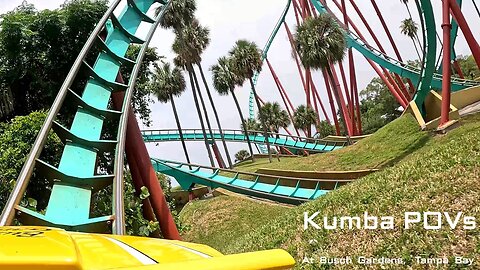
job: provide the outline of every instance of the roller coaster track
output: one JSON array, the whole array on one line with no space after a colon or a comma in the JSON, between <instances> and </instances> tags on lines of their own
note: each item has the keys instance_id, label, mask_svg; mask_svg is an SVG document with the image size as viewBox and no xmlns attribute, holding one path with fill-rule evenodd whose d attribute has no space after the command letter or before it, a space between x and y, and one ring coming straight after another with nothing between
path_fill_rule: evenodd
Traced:
<instances>
[{"instance_id":1,"label":"roller coaster track","mask_svg":"<svg viewBox=\"0 0 480 270\"><path fill-rule=\"evenodd\" d=\"M262 51L262 63L267 58L268 52L277 34L281 27L283 22L284 22L290 8L291 2L293 0L287 0L287 4L272 32L267 42ZM250 91L249 102L249 118L251 119L255 119L254 104L254 95L253 90ZM259 72L255 72L253 78L253 82L255 86L257 85L258 79L260 73ZM264 154L268 153L267 151L267 147L261 143L260 147L260 151Z\"/></svg>"},{"instance_id":2,"label":"roller coaster track","mask_svg":"<svg viewBox=\"0 0 480 270\"><path fill-rule=\"evenodd\" d=\"M53 104L19 176L0 219L0 225L10 225L15 217L24 225L52 226L76 231L103 232L111 231L116 234L125 234L123 197L123 187L124 153L127 119L131 97L146 49L164 13L166 8L154 20L145 14L156 0L126 0L126 4L118 17L113 14L122 0L115 0L97 25L74 63ZM51 193L45 215L20 206L20 203L33 173L46 179L52 184ZM91 204L92 194L103 189L113 184L113 206L112 215L100 217L91 217ZM50 132L56 133L63 143L63 150L58 167L41 160L40 155L45 145L47 137ZM125 92L122 109L118 111L109 109L110 98L114 92ZM98 159L105 154L109 155L113 164L113 174L103 173L98 164ZM123 57L132 43L142 45L136 61L132 61ZM121 67L125 67L131 71L129 84L116 83L116 79ZM142 22L150 23L150 29L144 41L134 35ZM106 135L102 130L107 121L110 128L119 132L110 139L104 139ZM59 112L75 111L71 124L59 116ZM92 67L86 61L89 54L97 57ZM75 90L74 85L84 91ZM169 3L162 2L167 8Z\"/></svg>"},{"instance_id":3,"label":"roller coaster track","mask_svg":"<svg viewBox=\"0 0 480 270\"><path fill-rule=\"evenodd\" d=\"M175 178L184 190L188 190L196 184L204 185L213 188L223 188L233 192L250 196L267 199L279 202L297 205L317 198L326 194L329 190L333 190L353 180L331 180L319 179L297 178L242 172L231 170L164 160L152 158L152 163L154 168L157 172L165 174Z\"/></svg>"},{"instance_id":4,"label":"roller coaster track","mask_svg":"<svg viewBox=\"0 0 480 270\"><path fill-rule=\"evenodd\" d=\"M425 98L431 88L438 89L442 89L442 75L435 72L436 40L435 23L432 6L429 0L420 0L417 6L421 15L421 19L425 24L425 30L426 49L425 64L423 68L419 68L397 60L383 53L377 49L371 46L352 31L348 31L347 36L347 40L348 46L353 48L369 59L386 69L401 76L409 79L419 85L419 90L414 98L415 102L419 105L423 104ZM263 51L263 61L267 57L268 51L278 32L288 12L291 1L288 1L287 5L279 20L268 40ZM480 81L468 80L457 78L452 78L452 91L459 91L468 88L480 85ZM316 9L320 13L332 13L318 0L311 0ZM253 95L251 92L249 103L249 108L250 118L254 117L254 110ZM254 76L255 82L258 78L258 74ZM455 31L451 33L454 35ZM342 26L343 24L339 21Z\"/></svg>"},{"instance_id":5,"label":"roller coaster track","mask_svg":"<svg viewBox=\"0 0 480 270\"><path fill-rule=\"evenodd\" d=\"M343 140L339 139L335 140L323 139L307 139L302 137L273 133L269 133L270 137L268 139L270 144L275 146L286 147L290 149L306 150L310 152L330 152L345 147L349 142L345 139ZM155 142L178 141L181 139L178 130L171 129L173 130L145 130L141 132L145 142ZM247 142L247 138L241 130L223 130L225 140L236 142ZM204 136L202 130L198 129L183 129L183 136L186 141L204 141ZM249 131L249 138L252 143L262 144L266 142L262 132L258 131ZM214 139L221 140L221 135L218 130L213 130L213 135ZM350 141L356 141L357 137L352 137ZM209 133L207 135L207 139L212 139ZM357 139L363 138L362 136Z\"/></svg>"},{"instance_id":6,"label":"roller coaster track","mask_svg":"<svg viewBox=\"0 0 480 270\"><path fill-rule=\"evenodd\" d=\"M417 104L423 104L425 98L431 88L438 89L442 89L442 75L434 72L435 70L436 42L435 22L433 13L433 9L429 0L421 0L418 6L422 19L426 25L425 29L426 35L426 58L425 65L423 69L418 68L399 61L385 54L374 48L351 31L347 32L347 40L348 46L355 49L367 58L373 61L382 67L403 77L410 79L414 82L421 83L419 90L414 98ZM456 78L452 78L452 91L458 91L463 89L480 85L479 81L468 80ZM312 2L319 13L325 13L329 12L319 0L312 0Z\"/></svg>"}]
</instances>

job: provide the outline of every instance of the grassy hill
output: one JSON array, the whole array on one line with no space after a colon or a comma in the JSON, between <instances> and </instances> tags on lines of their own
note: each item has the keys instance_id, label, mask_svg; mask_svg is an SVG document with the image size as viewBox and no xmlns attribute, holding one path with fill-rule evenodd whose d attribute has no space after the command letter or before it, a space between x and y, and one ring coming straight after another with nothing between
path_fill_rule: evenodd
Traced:
<instances>
[{"instance_id":1,"label":"grassy hill","mask_svg":"<svg viewBox=\"0 0 480 270\"><path fill-rule=\"evenodd\" d=\"M259 202L248 199L235 196L221 196L207 200L195 201L187 204L180 214L180 220L190 228L182 235L183 240L193 242L201 243L209 245L222 252L227 252L229 245L244 235L248 234L252 230L268 222L271 218L278 217L289 209L284 206L268 203Z\"/></svg>"},{"instance_id":2,"label":"grassy hill","mask_svg":"<svg viewBox=\"0 0 480 270\"><path fill-rule=\"evenodd\" d=\"M373 136L360 141L355 145L328 153L296 158L281 158L280 163L274 158L273 163L269 163L267 158L259 160L254 163L250 161L242 163L234 169L242 171L254 172L259 168L302 170L320 171L329 170L345 170L368 169L379 168L394 164L406 156L422 147L429 141L430 137L428 133L419 131L419 127L414 118L410 115L405 115L376 132Z\"/></svg>"},{"instance_id":3,"label":"grassy hill","mask_svg":"<svg viewBox=\"0 0 480 270\"><path fill-rule=\"evenodd\" d=\"M474 258L474 269L480 268L480 252L479 230L450 229L445 220L443 230L425 230L420 225L408 230L403 229L403 214L408 211L432 211L456 213L461 211L467 215L480 219L480 208L478 204L480 193L480 115L474 115L462 120L461 126L445 135L433 137L410 126L412 119L408 116L392 122L370 138L352 147L329 154L313 156L305 159L316 159L308 165L303 165L298 162L291 163L292 169L345 169L385 167L382 171L368 176L328 194L316 200L294 208L285 209L259 221L254 217L242 221L245 227L249 227L248 233L234 238L223 238L218 242L206 243L227 253L233 253L282 247L298 260L297 269L318 269L320 265L300 263L305 256L316 259L322 256L336 257L349 256L399 257L414 268L421 268L415 262L415 257L446 257L452 259L456 255ZM303 212L313 213L317 211L321 213L316 223L321 223L321 217L326 216L330 220L335 216L362 216L366 210L370 215L381 216L394 216L396 222L393 230L319 230L313 229L303 230ZM204 206L208 205L209 211L201 207L196 208L198 214L207 214L214 204L220 209L231 198L222 198L221 204L213 200L201 202ZM215 231L210 234L229 232L229 227L222 227L222 220L217 220L208 226ZM202 231L204 224L191 222L197 231ZM450 268L454 269L459 268L450 260ZM338 269L352 269L352 264ZM192 234L191 241L201 240ZM260 205L252 205L248 208L256 208ZM222 214L231 217L234 213ZM289 160L285 159L284 169ZM264 214L271 211L261 210ZM254 225L247 224L255 221ZM193 203L190 207L197 207Z\"/></svg>"}]
</instances>

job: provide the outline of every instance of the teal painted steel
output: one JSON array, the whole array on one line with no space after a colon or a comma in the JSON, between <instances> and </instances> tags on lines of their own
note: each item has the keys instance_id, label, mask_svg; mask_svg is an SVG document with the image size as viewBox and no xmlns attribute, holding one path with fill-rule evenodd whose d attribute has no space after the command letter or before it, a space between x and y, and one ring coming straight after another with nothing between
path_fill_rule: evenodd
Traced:
<instances>
[{"instance_id":1,"label":"teal painted steel","mask_svg":"<svg viewBox=\"0 0 480 270\"><path fill-rule=\"evenodd\" d=\"M289 10L291 4L291 0L288 0L286 6L272 32L270 36L267 41L267 42L262 51L262 63L267 58L268 52L277 34L280 29L282 24L285 20L287 14ZM254 102L255 102L253 90L251 90L249 97L249 119L255 119L255 107ZM266 154L268 153L266 145L262 144L259 144L259 149L262 154ZM253 78L253 82L256 87L257 81L258 83L259 72L255 72Z\"/></svg>"},{"instance_id":2,"label":"teal painted steel","mask_svg":"<svg viewBox=\"0 0 480 270\"><path fill-rule=\"evenodd\" d=\"M268 138L270 145L283 146L294 149L305 150L316 152L330 152L344 147L347 142L343 142L311 139L309 142L306 138L302 138L280 134L274 134L273 136ZM145 142L155 142L176 141L180 140L180 134L175 130L171 130L167 131L141 131ZM224 137L226 141L245 142L247 141L246 136L240 130L224 130ZM204 140L203 133L201 130L183 130L183 136L185 140L190 140L199 141ZM266 142L265 138L259 131L258 133L250 134L249 138L251 142L262 144ZM214 139L220 139L221 137L220 133L214 131ZM207 139L211 139L210 134L207 134Z\"/></svg>"},{"instance_id":3,"label":"teal painted steel","mask_svg":"<svg viewBox=\"0 0 480 270\"><path fill-rule=\"evenodd\" d=\"M91 189L54 184L45 215L46 219L52 223L65 225L84 224L89 223L91 193ZM78 177L90 177L96 175L97 150L84 145L67 141L61 158L58 170L66 174ZM132 37L142 21L142 16L130 5L124 9L119 17L117 28L107 34L105 44L114 54L123 56L132 42ZM87 109L79 108L74 118L70 131L74 135L82 139L96 141L100 140L104 121L103 117L90 113ZM112 90L98 80L90 79L87 83L82 96L83 100L96 108L106 110L109 102ZM93 71L100 77L109 82L114 82L121 66L118 62L107 53L101 52L98 57L93 67ZM149 7L153 4L153 0L140 0L135 2L142 12L147 12ZM125 34L126 30L131 35Z\"/></svg>"},{"instance_id":4,"label":"teal painted steel","mask_svg":"<svg viewBox=\"0 0 480 270\"><path fill-rule=\"evenodd\" d=\"M236 172L234 177L219 175L220 169L210 168L202 166L151 158L154 169L158 172L174 177L182 187L183 189L188 190L195 184L199 184L213 188L223 188L238 193L250 196L267 199L284 203L295 204L300 204L324 195L330 191L320 189L319 180L306 179L298 178L299 179L262 175L249 173L249 177L254 177L254 181L247 178L243 179L238 176L242 173ZM274 183L259 182L261 177L272 178L278 178ZM339 186L339 181L334 180L335 186ZM292 185L285 184L288 179ZM234 171L224 171L234 173ZM279 184L282 180L283 184Z\"/></svg>"},{"instance_id":5,"label":"teal painted steel","mask_svg":"<svg viewBox=\"0 0 480 270\"><path fill-rule=\"evenodd\" d=\"M424 67L421 74L420 80L420 84L415 95L413 99L419 109L423 114L424 108L423 104L432 87L438 89L442 89L441 85L438 87L433 86L432 83L433 76L435 72L436 66L436 52L437 48L436 27L435 19L432 5L430 0L421 0L419 13L423 18L425 22L426 28L426 38L424 46L424 50L425 54L424 59ZM437 81L441 83L441 80Z\"/></svg>"},{"instance_id":6,"label":"teal painted steel","mask_svg":"<svg viewBox=\"0 0 480 270\"><path fill-rule=\"evenodd\" d=\"M355 49L367 58L373 61L382 67L403 77L411 79L414 82L420 82L422 77L432 81L430 86L435 89L441 89L442 79L442 75L432 72L430 62L428 62L428 69L425 70L425 75L421 77L422 70L399 61L386 55L367 44L355 34L350 31L347 34L347 45ZM428 14L423 16L427 16L427 38L431 46L436 48L436 36L433 13L430 1L426 0L422 0L423 4L423 7ZM458 91L470 87L479 85L480 83L475 81L452 78L452 91ZM319 13L328 13L327 9L322 4L319 0L311 0L315 7ZM426 56L429 58L433 57L433 65L435 65L435 54L434 50L429 48L427 51L431 53ZM427 82L423 84L425 88L429 83ZM426 74L432 74L429 76Z\"/></svg>"},{"instance_id":7,"label":"teal painted steel","mask_svg":"<svg viewBox=\"0 0 480 270\"><path fill-rule=\"evenodd\" d=\"M18 206L14 207L22 213L19 218L28 224L54 226L75 230L89 230L98 231L98 228L108 228L107 222L115 220L113 216L100 217L96 218L90 216L92 193L111 185L115 175L99 175L97 166L99 155L105 152L116 152L123 151L116 140L102 140L102 130L106 118L117 119L122 118L123 112L108 110L111 94L116 91L129 91L135 82L137 63L123 57L132 43L144 43L134 35L142 21L153 23L147 38L148 42L159 21L154 21L145 14L156 0L128 0L128 4L121 12L118 19L111 13L105 14L111 19L105 24L107 34L104 42L97 38L97 42L102 50L91 68L84 62L85 70L90 74L81 96L70 90L65 92L68 96L67 102L59 103L64 107L74 107L76 111L70 128L66 128L54 121L46 123L62 140L64 147L58 169L38 159L34 165L38 173L42 173L53 185L45 215ZM123 85L115 82L117 76L122 65L134 68L129 85ZM149 44L147 42L142 46L142 50ZM69 77L68 85L74 80ZM79 70L75 70L74 78ZM90 49L91 43L85 48ZM94 36L88 40L94 41ZM117 130L123 130L121 126ZM123 223L117 226L124 226ZM163 16L163 11L159 16Z\"/></svg>"}]
</instances>

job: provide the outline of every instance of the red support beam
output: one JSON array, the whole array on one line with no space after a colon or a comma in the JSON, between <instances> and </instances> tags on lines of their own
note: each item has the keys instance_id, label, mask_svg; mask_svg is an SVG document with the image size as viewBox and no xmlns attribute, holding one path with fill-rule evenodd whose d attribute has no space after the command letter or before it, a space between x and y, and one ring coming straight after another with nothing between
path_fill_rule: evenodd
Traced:
<instances>
[{"instance_id":1,"label":"red support beam","mask_svg":"<svg viewBox=\"0 0 480 270\"><path fill-rule=\"evenodd\" d=\"M140 184L145 186L150 191L150 199L151 205L159 223L162 234L166 239L181 240L178 230L172 216L162 189L156 174L151 163L150 157L142 137L138 123L132 109L130 109L128 117L127 132L125 150L127 154L127 161L130 167L137 167L133 170L139 170L142 179L136 179L138 185ZM124 98L124 93L120 92L112 94L114 109L121 110ZM120 75L116 77L118 82L124 82Z\"/></svg>"},{"instance_id":2,"label":"red support beam","mask_svg":"<svg viewBox=\"0 0 480 270\"><path fill-rule=\"evenodd\" d=\"M442 97L441 112L441 118L440 122L439 127L441 127L449 122L450 105L451 83L451 61L450 63L451 55L451 51L450 47L451 41L451 31L452 27L450 17L450 5L448 0L443 0L442 9L442 15L443 21L442 25L443 33L443 52L444 50L443 59Z\"/></svg>"},{"instance_id":3,"label":"red support beam","mask_svg":"<svg viewBox=\"0 0 480 270\"><path fill-rule=\"evenodd\" d=\"M451 12L463 33L473 55L478 67L480 68L480 47L473 34L459 6L455 0L443 0L445 1L449 1L450 9Z\"/></svg>"},{"instance_id":4,"label":"red support beam","mask_svg":"<svg viewBox=\"0 0 480 270\"><path fill-rule=\"evenodd\" d=\"M347 133L350 137L351 136L353 135L353 131L352 120L349 112L346 105L339 80L334 67L333 64L330 64L330 68L332 72L333 76L333 82L331 82L335 84L337 91L338 89L337 95L334 96L338 99L339 105L344 117L345 125L346 123ZM333 88L333 91L335 91L335 88Z\"/></svg>"},{"instance_id":5,"label":"red support beam","mask_svg":"<svg viewBox=\"0 0 480 270\"><path fill-rule=\"evenodd\" d=\"M330 80L325 70L322 70L323 76L325 83L329 100L332 116L333 117L336 130L336 135L341 135L340 128L336 111L332 95L332 92L330 84Z\"/></svg>"},{"instance_id":6,"label":"red support beam","mask_svg":"<svg viewBox=\"0 0 480 270\"><path fill-rule=\"evenodd\" d=\"M464 75L458 61L456 60L453 61L453 66L457 74L458 74L461 79L465 79Z\"/></svg>"},{"instance_id":7,"label":"red support beam","mask_svg":"<svg viewBox=\"0 0 480 270\"><path fill-rule=\"evenodd\" d=\"M353 51L351 48L349 51L349 63L351 80L350 82L351 86L352 94L355 98L355 100L356 114L358 127L357 128L358 132L358 136L362 134L362 124L361 117L359 100L359 96L357 84L355 68L354 63Z\"/></svg>"},{"instance_id":8,"label":"red support beam","mask_svg":"<svg viewBox=\"0 0 480 270\"><path fill-rule=\"evenodd\" d=\"M295 108L288 97L283 87L270 62L267 57L266 61L272 76L276 84L276 85L285 107L286 107L289 117L293 124L293 112L295 112ZM297 128L295 128L295 129L297 136L301 136Z\"/></svg>"},{"instance_id":9,"label":"red support beam","mask_svg":"<svg viewBox=\"0 0 480 270\"><path fill-rule=\"evenodd\" d=\"M386 55L386 51L368 22L361 11L353 0L349 0L363 23L372 37L375 43L378 47L381 52ZM395 74L396 80L395 80L388 75L390 81L397 90L401 91L403 96L408 100L411 98L408 92L399 75ZM381 14L377 13L387 34L390 34L388 28L385 23ZM337 0L334 0L335 5L341 10L344 10L343 6L340 5ZM343 14L346 16L344 20L348 23L350 20L347 14ZM356 26L351 21L352 26ZM375 7L377 7L376 12L378 8L374 2ZM397 81L400 82L398 86ZM365 39L362 37L363 41ZM358 29L357 30L358 33Z\"/></svg>"},{"instance_id":10,"label":"red support beam","mask_svg":"<svg viewBox=\"0 0 480 270\"><path fill-rule=\"evenodd\" d=\"M321 100L320 96L314 83L312 81L312 89L315 94L315 96L317 99L318 103L319 103L326 120L329 123L331 123L330 119L326 111L322 101Z\"/></svg>"},{"instance_id":11,"label":"red support beam","mask_svg":"<svg viewBox=\"0 0 480 270\"><path fill-rule=\"evenodd\" d=\"M379 76L381 78L392 93L400 104L402 105L402 107L406 108L406 104L408 104L408 102L404 97L397 85L392 85L385 75L385 74L389 74L387 70L383 68L379 69L373 61L367 58L366 59ZM358 28L350 18L348 18L348 21L354 30L361 39L367 44L365 37L363 36L361 32ZM339 5L337 4L339 3L334 0L338 7ZM331 12L328 8L326 9L330 12Z\"/></svg>"}]
</instances>

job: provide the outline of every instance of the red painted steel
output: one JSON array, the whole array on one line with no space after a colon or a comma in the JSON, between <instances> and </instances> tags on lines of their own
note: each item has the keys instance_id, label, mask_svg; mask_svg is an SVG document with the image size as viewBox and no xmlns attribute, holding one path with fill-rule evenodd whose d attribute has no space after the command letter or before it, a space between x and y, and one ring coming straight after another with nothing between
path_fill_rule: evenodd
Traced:
<instances>
[{"instance_id":1,"label":"red painted steel","mask_svg":"<svg viewBox=\"0 0 480 270\"><path fill-rule=\"evenodd\" d=\"M141 178L132 179L139 185L146 186L150 193L150 198L151 205L159 223L162 234L166 239L181 240L181 238L172 216L162 189L152 165L150 159L147 149L144 143L138 123L132 109L130 109L128 117L127 132L125 149L127 156L127 161L130 166L135 166L140 173ZM114 109L120 110L122 106L124 97L124 92L113 93L112 98ZM118 82L123 83L123 80L120 74L116 77Z\"/></svg>"},{"instance_id":2,"label":"red painted steel","mask_svg":"<svg viewBox=\"0 0 480 270\"><path fill-rule=\"evenodd\" d=\"M455 19L463 33L473 55L478 67L480 68L480 47L473 34L459 6L455 0L446 0L449 1L450 9L450 10Z\"/></svg>"},{"instance_id":3,"label":"red painted steel","mask_svg":"<svg viewBox=\"0 0 480 270\"><path fill-rule=\"evenodd\" d=\"M333 117L336 130L336 135L341 135L340 128L333 99L332 94L332 92L330 84L330 80L325 70L322 70L323 76L325 83L327 91L327 94L328 96L331 109L332 117Z\"/></svg>"},{"instance_id":4,"label":"red painted steel","mask_svg":"<svg viewBox=\"0 0 480 270\"><path fill-rule=\"evenodd\" d=\"M450 47L451 41L451 32L452 26L450 20L450 5L448 1L444 0L442 6L442 13L443 21L442 25L443 33L443 63L442 94L441 117L439 128L446 124L449 120L450 106L451 82L451 72L452 74L451 65L451 51Z\"/></svg>"}]
</instances>

